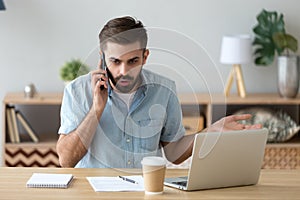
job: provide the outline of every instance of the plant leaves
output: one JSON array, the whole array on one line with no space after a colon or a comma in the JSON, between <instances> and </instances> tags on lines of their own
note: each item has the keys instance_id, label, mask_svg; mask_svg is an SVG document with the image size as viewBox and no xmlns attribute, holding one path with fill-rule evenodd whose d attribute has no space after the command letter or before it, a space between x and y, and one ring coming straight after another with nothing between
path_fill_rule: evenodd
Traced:
<instances>
[{"instance_id":1,"label":"plant leaves","mask_svg":"<svg viewBox=\"0 0 300 200\"><path fill-rule=\"evenodd\" d=\"M286 35L287 39L287 48L288 48L294 52L296 52L298 49L298 43L296 38L295 38L291 35L288 34Z\"/></svg>"},{"instance_id":2,"label":"plant leaves","mask_svg":"<svg viewBox=\"0 0 300 200\"><path fill-rule=\"evenodd\" d=\"M83 75L89 72L89 66L88 66L81 61L82 60L76 59L72 59L72 60L65 63L60 70L60 75L63 80L68 80L66 81L72 80L78 77L79 76Z\"/></svg>"},{"instance_id":3,"label":"plant leaves","mask_svg":"<svg viewBox=\"0 0 300 200\"><path fill-rule=\"evenodd\" d=\"M298 47L298 43L296 38L289 34L279 33L274 33L273 35L273 39L277 47L283 49L281 50L288 49L289 49L293 51L294 52L296 52Z\"/></svg>"},{"instance_id":4,"label":"plant leaves","mask_svg":"<svg viewBox=\"0 0 300 200\"><path fill-rule=\"evenodd\" d=\"M276 52L280 55L284 49L279 46L276 45L273 38L274 33L281 33L285 34L285 30L284 25L285 27L283 14L279 14L275 11L268 11L264 9L263 9L256 18L258 23L255 25L253 29L252 29L255 34L255 36L253 44L256 48L254 55L255 55L255 63L261 65L268 65L272 63L274 59L275 55L275 51ZM293 40L290 41L293 43Z\"/></svg>"},{"instance_id":5,"label":"plant leaves","mask_svg":"<svg viewBox=\"0 0 300 200\"><path fill-rule=\"evenodd\" d=\"M272 64L273 60L274 60L274 56L267 56L269 57L265 56L259 56L255 58L255 63L262 66L266 66Z\"/></svg>"}]
</instances>

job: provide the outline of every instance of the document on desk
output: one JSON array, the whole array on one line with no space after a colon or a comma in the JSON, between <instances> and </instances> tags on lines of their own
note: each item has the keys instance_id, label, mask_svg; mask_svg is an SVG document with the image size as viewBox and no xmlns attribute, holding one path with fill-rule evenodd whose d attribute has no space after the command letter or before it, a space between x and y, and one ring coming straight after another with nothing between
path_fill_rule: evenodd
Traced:
<instances>
[{"instance_id":1,"label":"document on desk","mask_svg":"<svg viewBox=\"0 0 300 200\"><path fill-rule=\"evenodd\" d=\"M92 187L95 191L96 192L102 192L121 191L144 191L144 184L143 177L141 176L123 176L126 178L134 181L134 183L129 181L124 180L124 178L116 177L87 177L87 179Z\"/></svg>"}]
</instances>

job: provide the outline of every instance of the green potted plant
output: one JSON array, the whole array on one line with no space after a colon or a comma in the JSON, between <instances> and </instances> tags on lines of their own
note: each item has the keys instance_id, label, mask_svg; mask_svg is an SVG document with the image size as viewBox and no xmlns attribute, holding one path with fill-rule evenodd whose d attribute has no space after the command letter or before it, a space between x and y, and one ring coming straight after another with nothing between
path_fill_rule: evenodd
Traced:
<instances>
[{"instance_id":1,"label":"green potted plant","mask_svg":"<svg viewBox=\"0 0 300 200\"><path fill-rule=\"evenodd\" d=\"M60 76L63 81L68 82L73 80L76 78L89 72L89 66L84 63L79 59L73 59L69 61L68 61L61 67L60 72Z\"/></svg>"},{"instance_id":2,"label":"green potted plant","mask_svg":"<svg viewBox=\"0 0 300 200\"><path fill-rule=\"evenodd\" d=\"M277 55L278 75L278 87L280 95L284 97L288 97L292 98L296 96L298 91L299 83L299 56L291 55L290 51L296 52L298 48L298 43L296 38L286 32L285 27L284 18L283 14L279 14L275 11L268 11L263 9L257 17L257 23L253 29L255 36L253 44L256 48L254 54L255 60L255 64L262 66L266 66L271 65L274 61L274 60ZM292 82L291 79L295 79Z\"/></svg>"}]
</instances>

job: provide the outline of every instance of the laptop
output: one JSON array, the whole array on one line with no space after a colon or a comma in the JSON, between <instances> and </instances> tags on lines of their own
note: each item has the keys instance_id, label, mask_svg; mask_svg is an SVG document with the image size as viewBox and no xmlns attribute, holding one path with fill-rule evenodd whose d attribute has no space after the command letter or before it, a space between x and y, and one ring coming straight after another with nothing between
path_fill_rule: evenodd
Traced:
<instances>
[{"instance_id":1,"label":"laptop","mask_svg":"<svg viewBox=\"0 0 300 200\"><path fill-rule=\"evenodd\" d=\"M200 133L195 135L194 147L192 154L191 163L187 177L179 177L165 178L164 185L188 191L239 186L253 185L258 182L263 161L268 132L264 127L263 129L249 130L245 130L222 132Z\"/></svg>"}]
</instances>

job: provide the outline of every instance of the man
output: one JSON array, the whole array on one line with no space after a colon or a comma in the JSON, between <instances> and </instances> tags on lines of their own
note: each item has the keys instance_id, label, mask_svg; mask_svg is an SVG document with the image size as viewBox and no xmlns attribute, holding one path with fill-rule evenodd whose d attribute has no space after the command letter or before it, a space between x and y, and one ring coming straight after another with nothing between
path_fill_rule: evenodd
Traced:
<instances>
[{"instance_id":1,"label":"man","mask_svg":"<svg viewBox=\"0 0 300 200\"><path fill-rule=\"evenodd\" d=\"M99 68L86 75L79 77L65 88L61 111L61 126L59 130L60 137L57 143L57 150L59 157L59 161L62 167L101 167L130 168L141 167L141 161L144 156L155 155L162 155L162 147L167 159L176 164L183 162L192 154L194 135L184 136L185 131L182 124L182 116L180 104L176 95L176 88L174 82L166 78L142 68L150 54L147 48L147 33L142 23L131 17L121 17L109 21L99 33L100 45L100 54L102 58L99 65L108 64L105 69ZM210 131L220 131L256 128L261 126L245 126L237 122L238 120L249 119L250 115L227 116L206 129Z\"/></svg>"}]
</instances>

